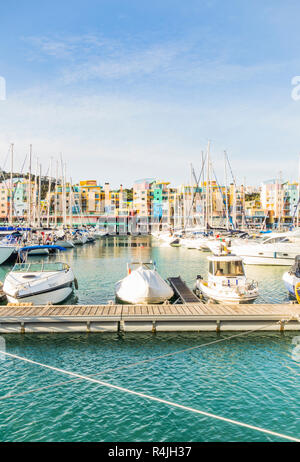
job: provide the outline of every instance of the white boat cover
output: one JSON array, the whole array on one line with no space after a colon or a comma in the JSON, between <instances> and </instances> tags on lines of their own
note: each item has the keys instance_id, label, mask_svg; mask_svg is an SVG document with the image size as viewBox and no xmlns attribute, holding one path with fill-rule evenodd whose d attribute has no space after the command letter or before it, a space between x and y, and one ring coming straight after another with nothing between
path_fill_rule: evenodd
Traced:
<instances>
[{"instance_id":1,"label":"white boat cover","mask_svg":"<svg viewBox=\"0 0 300 462\"><path fill-rule=\"evenodd\" d=\"M156 270L148 269L141 265L140 267L130 273L130 274L120 281L116 283L116 294L119 299L126 302L134 304L144 304L161 303L171 298L174 293L172 289L161 277Z\"/></svg>"}]
</instances>

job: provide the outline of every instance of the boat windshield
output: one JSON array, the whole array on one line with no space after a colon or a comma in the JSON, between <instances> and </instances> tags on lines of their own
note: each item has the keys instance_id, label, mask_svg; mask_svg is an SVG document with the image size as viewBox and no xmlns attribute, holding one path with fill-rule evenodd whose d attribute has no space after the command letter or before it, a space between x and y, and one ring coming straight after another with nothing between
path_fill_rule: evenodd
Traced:
<instances>
[{"instance_id":1,"label":"boat windshield","mask_svg":"<svg viewBox=\"0 0 300 462\"><path fill-rule=\"evenodd\" d=\"M241 260L236 260L238 261L218 261L214 262L214 275L217 276L233 277L240 276L244 276L244 270L243 265Z\"/></svg>"},{"instance_id":2,"label":"boat windshield","mask_svg":"<svg viewBox=\"0 0 300 462\"><path fill-rule=\"evenodd\" d=\"M12 270L14 272L46 272L63 271L67 269L68 269L68 265L64 263L60 262L45 263L44 262L40 263L16 263Z\"/></svg>"}]
</instances>

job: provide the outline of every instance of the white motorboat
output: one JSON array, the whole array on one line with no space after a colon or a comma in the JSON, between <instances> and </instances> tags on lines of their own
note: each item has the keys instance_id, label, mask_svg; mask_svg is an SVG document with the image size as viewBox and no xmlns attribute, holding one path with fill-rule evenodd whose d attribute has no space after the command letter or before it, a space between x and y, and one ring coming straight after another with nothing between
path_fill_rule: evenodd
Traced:
<instances>
[{"instance_id":1,"label":"white motorboat","mask_svg":"<svg viewBox=\"0 0 300 462\"><path fill-rule=\"evenodd\" d=\"M196 293L201 294L206 298L218 302L226 302L231 304L250 303L254 301L258 296L258 287L257 282L247 280L246 277L243 262L241 257L229 254L222 255L217 255L209 256L208 259L209 265L207 281L204 281L202 277L198 275L196 282Z\"/></svg>"},{"instance_id":2,"label":"white motorboat","mask_svg":"<svg viewBox=\"0 0 300 462\"><path fill-rule=\"evenodd\" d=\"M286 288L291 296L294 297L296 296L295 290L298 283L300 283L300 255L299 255L295 257L295 259L294 263L290 269L290 270L284 273L282 279L284 282Z\"/></svg>"},{"instance_id":3,"label":"white motorboat","mask_svg":"<svg viewBox=\"0 0 300 462\"><path fill-rule=\"evenodd\" d=\"M127 265L127 269L128 273L126 277L115 284L115 290L116 296L120 301L133 304L156 304L161 303L172 298L174 294L173 289L161 278L152 262L148 263L143 263L139 262L137 263L131 263L131 265Z\"/></svg>"},{"instance_id":4,"label":"white motorboat","mask_svg":"<svg viewBox=\"0 0 300 462\"><path fill-rule=\"evenodd\" d=\"M17 246L16 244L5 244L5 243L0 245L0 264L2 264L6 262L12 255L16 250Z\"/></svg>"},{"instance_id":5,"label":"white motorboat","mask_svg":"<svg viewBox=\"0 0 300 462\"><path fill-rule=\"evenodd\" d=\"M296 257L300 252L300 242L288 233L281 233L283 234L265 237L258 241L251 241L241 244L234 243L231 247L232 252L242 257L245 264L262 265L290 266Z\"/></svg>"},{"instance_id":6,"label":"white motorboat","mask_svg":"<svg viewBox=\"0 0 300 462\"><path fill-rule=\"evenodd\" d=\"M58 304L64 301L72 293L74 284L76 284L74 275L72 269L65 263L60 262L46 263L29 263L16 263L12 270L6 276L3 286L3 291L6 295L9 302L13 303L30 302L35 305Z\"/></svg>"}]
</instances>

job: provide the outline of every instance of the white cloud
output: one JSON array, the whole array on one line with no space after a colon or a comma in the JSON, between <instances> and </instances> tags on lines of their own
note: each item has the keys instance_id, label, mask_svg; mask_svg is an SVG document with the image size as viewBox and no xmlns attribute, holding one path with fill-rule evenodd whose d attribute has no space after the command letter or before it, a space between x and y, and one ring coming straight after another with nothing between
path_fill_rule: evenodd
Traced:
<instances>
[{"instance_id":1,"label":"white cloud","mask_svg":"<svg viewBox=\"0 0 300 462\"><path fill-rule=\"evenodd\" d=\"M208 137L212 140L212 156L219 181L223 181L223 150L227 149L237 181L257 184L267 178L276 176L281 169L284 177L295 178L298 158L298 132L300 108L293 102L280 110L264 106L239 105L233 104L229 107L219 102L212 107L201 107L191 102L185 105L142 99L119 98L110 95L94 96L69 96L36 90L12 96L0 106L0 123L2 128L0 138L0 160L4 160L10 143L15 142L16 164L21 166L30 143L33 144L35 156L43 162L43 172L47 171L51 155L58 158L61 151L68 164L68 173L73 179L92 178L117 185L121 183L129 185L138 177L161 177L178 184L187 180L191 161L199 172L201 161L201 149L205 150Z\"/></svg>"}]
</instances>

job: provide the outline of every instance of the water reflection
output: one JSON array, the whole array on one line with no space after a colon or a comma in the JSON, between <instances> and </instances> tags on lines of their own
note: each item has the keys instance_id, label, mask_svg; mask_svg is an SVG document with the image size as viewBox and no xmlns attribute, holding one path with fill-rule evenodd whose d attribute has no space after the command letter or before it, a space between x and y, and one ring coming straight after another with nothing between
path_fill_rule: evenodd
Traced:
<instances>
[{"instance_id":1,"label":"water reflection","mask_svg":"<svg viewBox=\"0 0 300 462\"><path fill-rule=\"evenodd\" d=\"M61 253L43 257L45 261L64 261L71 266L80 285L74 296L78 298L78 304L102 304L114 299L114 284L126 275L126 266L129 261L154 261L162 277L166 279L173 276L180 276L193 289L197 274L207 277L207 253L203 253L197 250L159 245L158 241L146 236L125 237L110 237L101 239L95 242L69 249ZM246 273L248 278L257 280L259 284L260 295L254 303L285 303L290 300L282 281L282 276L287 267L257 266L246 266ZM12 264L0 266L0 279L3 281L7 272L12 268ZM42 257L30 257L30 261L40 261ZM70 303L69 299L66 303Z\"/></svg>"}]
</instances>

